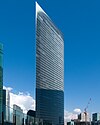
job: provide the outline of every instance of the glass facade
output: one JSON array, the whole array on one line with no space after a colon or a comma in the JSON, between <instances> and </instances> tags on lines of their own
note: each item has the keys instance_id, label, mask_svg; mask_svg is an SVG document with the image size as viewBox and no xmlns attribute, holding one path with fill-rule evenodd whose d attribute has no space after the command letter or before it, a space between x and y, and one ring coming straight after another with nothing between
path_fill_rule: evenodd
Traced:
<instances>
[{"instance_id":1,"label":"glass facade","mask_svg":"<svg viewBox=\"0 0 100 125\"><path fill-rule=\"evenodd\" d=\"M2 104L3 104L2 100L3 92L2 94L3 86L3 46L0 42L0 124L2 121Z\"/></svg>"},{"instance_id":2,"label":"glass facade","mask_svg":"<svg viewBox=\"0 0 100 125\"><path fill-rule=\"evenodd\" d=\"M37 117L43 119L44 123L44 124L49 125L47 124L58 125L63 125L64 123L64 43L62 34L58 29L53 23L46 13L42 10L40 6L36 3L36 107Z\"/></svg>"}]
</instances>

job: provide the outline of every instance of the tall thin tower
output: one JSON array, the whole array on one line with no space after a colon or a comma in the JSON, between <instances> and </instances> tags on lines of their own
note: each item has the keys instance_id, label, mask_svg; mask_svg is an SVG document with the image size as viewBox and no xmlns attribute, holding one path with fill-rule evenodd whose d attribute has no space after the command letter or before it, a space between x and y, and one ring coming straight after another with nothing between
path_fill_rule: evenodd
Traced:
<instances>
[{"instance_id":1,"label":"tall thin tower","mask_svg":"<svg viewBox=\"0 0 100 125\"><path fill-rule=\"evenodd\" d=\"M36 2L36 111L37 117L43 119L43 121L44 125L50 124L55 125L63 125L64 123L64 42L62 34L54 24L47 14L43 11L41 7Z\"/></svg>"},{"instance_id":2,"label":"tall thin tower","mask_svg":"<svg viewBox=\"0 0 100 125\"><path fill-rule=\"evenodd\" d=\"M9 122L10 120L10 93L8 89L4 90L6 89L3 89L3 109L2 109L4 117L4 120Z\"/></svg>"}]
</instances>

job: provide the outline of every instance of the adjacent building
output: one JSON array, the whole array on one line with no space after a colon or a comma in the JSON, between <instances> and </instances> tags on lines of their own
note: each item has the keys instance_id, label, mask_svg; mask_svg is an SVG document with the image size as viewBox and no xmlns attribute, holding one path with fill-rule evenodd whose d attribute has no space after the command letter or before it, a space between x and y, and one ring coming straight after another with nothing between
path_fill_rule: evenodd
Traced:
<instances>
[{"instance_id":1,"label":"adjacent building","mask_svg":"<svg viewBox=\"0 0 100 125\"><path fill-rule=\"evenodd\" d=\"M8 121L9 123L10 119L10 95L9 90L3 90L3 109L4 121Z\"/></svg>"},{"instance_id":2,"label":"adjacent building","mask_svg":"<svg viewBox=\"0 0 100 125\"><path fill-rule=\"evenodd\" d=\"M41 119L43 119L43 121L44 125L63 125L64 123L64 43L63 36L59 29L57 28L49 17L41 8L38 4L37 2L36 4L36 116Z\"/></svg>"},{"instance_id":3,"label":"adjacent building","mask_svg":"<svg viewBox=\"0 0 100 125\"><path fill-rule=\"evenodd\" d=\"M2 123L2 105L3 103L2 101L3 97L2 99L3 93L2 95L3 87L3 46L0 42L0 123Z\"/></svg>"}]
</instances>

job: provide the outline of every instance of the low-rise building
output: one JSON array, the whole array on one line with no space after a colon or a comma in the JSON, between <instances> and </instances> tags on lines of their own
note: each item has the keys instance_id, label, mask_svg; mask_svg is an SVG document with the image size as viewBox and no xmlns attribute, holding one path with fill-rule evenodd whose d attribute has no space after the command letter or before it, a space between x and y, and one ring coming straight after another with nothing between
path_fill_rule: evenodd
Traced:
<instances>
[{"instance_id":1,"label":"low-rise building","mask_svg":"<svg viewBox=\"0 0 100 125\"><path fill-rule=\"evenodd\" d=\"M16 123L16 125L22 125L23 121L23 117L24 113L23 115L23 110L18 106L14 104L13 107L13 123Z\"/></svg>"}]
</instances>

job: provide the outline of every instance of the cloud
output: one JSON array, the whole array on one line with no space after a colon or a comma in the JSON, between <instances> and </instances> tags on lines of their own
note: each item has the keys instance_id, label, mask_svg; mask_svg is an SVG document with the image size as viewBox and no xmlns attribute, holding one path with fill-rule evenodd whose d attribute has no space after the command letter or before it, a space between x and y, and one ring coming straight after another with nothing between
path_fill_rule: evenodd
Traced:
<instances>
[{"instance_id":1,"label":"cloud","mask_svg":"<svg viewBox=\"0 0 100 125\"><path fill-rule=\"evenodd\" d=\"M10 91L10 107L13 108L13 104L15 104L19 106L19 108L20 106L22 110L23 108L23 112L26 114L28 110L31 110L29 109L34 110L35 110L35 101L31 95L29 94L31 93L27 93L19 92L18 94L12 93L12 91L13 89L9 87L4 87L2 88L6 88L5 89Z\"/></svg>"},{"instance_id":2,"label":"cloud","mask_svg":"<svg viewBox=\"0 0 100 125\"><path fill-rule=\"evenodd\" d=\"M81 109L77 108L73 110L75 111L74 112L78 114L81 113Z\"/></svg>"},{"instance_id":3,"label":"cloud","mask_svg":"<svg viewBox=\"0 0 100 125\"><path fill-rule=\"evenodd\" d=\"M22 93L19 92L18 94L10 93L10 98L11 102L10 100L10 105L12 108L14 103L15 104L21 107L22 108L24 113L28 113L26 112L31 109L31 110L35 110L35 100L29 95Z\"/></svg>"},{"instance_id":4,"label":"cloud","mask_svg":"<svg viewBox=\"0 0 100 125\"><path fill-rule=\"evenodd\" d=\"M9 92L13 90L13 88L9 87L2 86L4 87L2 88L9 91Z\"/></svg>"},{"instance_id":5,"label":"cloud","mask_svg":"<svg viewBox=\"0 0 100 125\"><path fill-rule=\"evenodd\" d=\"M76 108L71 112L70 112L66 110L64 112L64 120L65 124L69 121L71 121L71 119L77 119L78 118L78 114L81 113L81 109L77 108Z\"/></svg>"},{"instance_id":6,"label":"cloud","mask_svg":"<svg viewBox=\"0 0 100 125\"><path fill-rule=\"evenodd\" d=\"M77 119L77 114L75 113L70 112L65 110L64 113L64 121L67 122L71 120L72 119Z\"/></svg>"}]
</instances>

